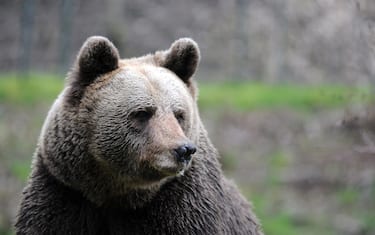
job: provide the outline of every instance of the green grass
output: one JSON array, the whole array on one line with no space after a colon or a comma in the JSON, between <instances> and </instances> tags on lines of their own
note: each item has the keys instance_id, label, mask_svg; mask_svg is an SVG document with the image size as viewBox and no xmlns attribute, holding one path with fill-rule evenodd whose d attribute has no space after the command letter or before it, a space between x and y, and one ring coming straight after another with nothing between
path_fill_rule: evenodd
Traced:
<instances>
[{"instance_id":1,"label":"green grass","mask_svg":"<svg viewBox=\"0 0 375 235\"><path fill-rule=\"evenodd\" d=\"M364 221L366 229L368 230L368 234L371 234L373 231L375 234L375 215L373 214L362 215L362 220Z\"/></svg>"},{"instance_id":2,"label":"green grass","mask_svg":"<svg viewBox=\"0 0 375 235\"><path fill-rule=\"evenodd\" d=\"M0 235L13 235L14 233L13 232L8 230L9 229L1 228L0 226Z\"/></svg>"},{"instance_id":3,"label":"green grass","mask_svg":"<svg viewBox=\"0 0 375 235\"><path fill-rule=\"evenodd\" d=\"M364 87L360 88L356 88L340 85L330 85L308 86L289 84L268 84L248 81L239 83L232 82L210 83L203 83L199 84L200 91L199 100L199 105L203 108L217 108L230 107L239 110L249 110L267 108L289 107L297 109L312 110L319 108L330 108L340 106L352 102L366 102L374 99L369 88ZM19 104L29 104L46 101L49 102L56 98L57 94L62 90L64 81L61 77L51 75L34 73L26 77L13 74L6 74L0 75L0 102L5 102Z\"/></svg>"},{"instance_id":4,"label":"green grass","mask_svg":"<svg viewBox=\"0 0 375 235\"><path fill-rule=\"evenodd\" d=\"M337 195L338 201L342 204L346 205L350 204L354 204L358 199L360 195L359 196L358 190L357 190L353 188L346 188L342 190L337 192Z\"/></svg>"},{"instance_id":5,"label":"green grass","mask_svg":"<svg viewBox=\"0 0 375 235\"><path fill-rule=\"evenodd\" d=\"M368 102L374 98L371 94L370 89L365 87L360 88L356 88L340 85L326 85L312 86L289 84L271 84L247 82L241 83L204 83L200 84L200 90L199 103L203 108L210 107L222 107L224 106L233 107L240 110L249 110L267 108L288 107L298 109L310 110L320 108L328 108L337 107L352 102Z\"/></svg>"},{"instance_id":6,"label":"green grass","mask_svg":"<svg viewBox=\"0 0 375 235\"><path fill-rule=\"evenodd\" d=\"M13 161L9 168L12 173L15 177L21 181L25 182L27 179L30 173L31 167L30 168L30 163L28 160L27 162L23 161Z\"/></svg>"},{"instance_id":7,"label":"green grass","mask_svg":"<svg viewBox=\"0 0 375 235\"><path fill-rule=\"evenodd\" d=\"M47 101L50 102L56 98L58 94L62 89L65 80L58 76L49 75L43 74L31 74L28 76L19 76L15 74L4 74L0 76L0 103L6 102L13 104L29 104Z\"/></svg>"},{"instance_id":8,"label":"green grass","mask_svg":"<svg viewBox=\"0 0 375 235\"><path fill-rule=\"evenodd\" d=\"M327 227L327 225L318 221L311 220L311 218L305 217L300 218L289 214L283 209L278 207L279 202L273 196L272 190L274 189L276 194L279 190L275 188L282 185L269 184L268 182L267 187L268 193L264 194L264 193L257 192L243 191L248 197L251 202L252 200L254 211L258 218L261 222L264 233L268 235L297 235L301 234L308 235L313 235L317 234L324 235L330 235L334 234L331 228ZM371 223L371 217L367 220ZM246 187L241 188L246 190Z\"/></svg>"}]
</instances>

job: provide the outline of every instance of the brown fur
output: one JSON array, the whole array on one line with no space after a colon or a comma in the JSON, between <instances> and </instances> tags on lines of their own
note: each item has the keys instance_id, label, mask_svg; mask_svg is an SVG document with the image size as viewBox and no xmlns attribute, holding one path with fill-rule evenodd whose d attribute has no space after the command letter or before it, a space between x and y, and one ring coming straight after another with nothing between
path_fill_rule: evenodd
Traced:
<instances>
[{"instance_id":1,"label":"brown fur","mask_svg":"<svg viewBox=\"0 0 375 235\"><path fill-rule=\"evenodd\" d=\"M196 42L186 38L178 40L172 44L170 49L138 58L120 60L117 50L108 39L101 37L91 37L85 42L69 75L67 85L52 107L44 124L34 159L32 172L23 197L16 225L17 234L262 234L259 224L246 200L241 196L235 186L224 178L218 162L218 154L208 139L207 134L200 120L196 100L196 89L193 77L199 61L199 50ZM176 157L176 147L195 144L197 151L190 160L179 161Z\"/></svg>"}]
</instances>

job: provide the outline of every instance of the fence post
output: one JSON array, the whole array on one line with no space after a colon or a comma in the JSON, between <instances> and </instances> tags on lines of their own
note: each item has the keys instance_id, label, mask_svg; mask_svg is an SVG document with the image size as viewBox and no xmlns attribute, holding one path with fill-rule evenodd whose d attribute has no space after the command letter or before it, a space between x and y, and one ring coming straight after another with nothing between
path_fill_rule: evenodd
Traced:
<instances>
[{"instance_id":1,"label":"fence post","mask_svg":"<svg viewBox=\"0 0 375 235\"><path fill-rule=\"evenodd\" d=\"M60 9L59 14L60 18L59 20L60 26L59 49L59 73L64 74L69 65L70 46L71 42L71 38L72 34L71 35L72 27L73 7L72 0L62 0L61 2L62 6L58 9Z\"/></svg>"},{"instance_id":2,"label":"fence post","mask_svg":"<svg viewBox=\"0 0 375 235\"><path fill-rule=\"evenodd\" d=\"M29 73L30 65L31 52L32 46L34 20L35 10L35 5L33 0L22 0L21 3L21 16L20 21L21 28L20 45L21 51L18 58L18 69L22 76L27 77Z\"/></svg>"}]
</instances>

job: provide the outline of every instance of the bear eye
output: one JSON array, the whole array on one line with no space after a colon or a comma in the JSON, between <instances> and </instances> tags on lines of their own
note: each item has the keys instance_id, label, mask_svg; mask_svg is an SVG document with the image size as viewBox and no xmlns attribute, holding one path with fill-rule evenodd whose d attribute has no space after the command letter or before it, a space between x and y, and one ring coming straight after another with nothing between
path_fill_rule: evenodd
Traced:
<instances>
[{"instance_id":1,"label":"bear eye","mask_svg":"<svg viewBox=\"0 0 375 235\"><path fill-rule=\"evenodd\" d=\"M178 111L174 113L174 115L178 122L181 124L185 121L185 116L183 112L182 111Z\"/></svg>"},{"instance_id":2,"label":"bear eye","mask_svg":"<svg viewBox=\"0 0 375 235\"><path fill-rule=\"evenodd\" d=\"M134 120L135 119L140 122L146 122L153 116L154 112L153 110L138 110L140 111L136 111L131 114L131 116Z\"/></svg>"}]
</instances>

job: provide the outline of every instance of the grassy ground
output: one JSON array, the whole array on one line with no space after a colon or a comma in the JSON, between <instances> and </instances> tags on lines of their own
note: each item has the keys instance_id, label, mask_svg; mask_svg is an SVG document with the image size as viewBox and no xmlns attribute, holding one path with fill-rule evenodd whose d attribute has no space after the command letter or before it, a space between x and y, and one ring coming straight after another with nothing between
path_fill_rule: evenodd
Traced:
<instances>
[{"instance_id":1,"label":"grassy ground","mask_svg":"<svg viewBox=\"0 0 375 235\"><path fill-rule=\"evenodd\" d=\"M200 104L202 108L222 107L224 105L242 110L249 111L257 109L272 108L282 108L287 107L295 109L300 109L310 111L321 108L332 108L344 105L350 102L367 101L371 99L369 87L356 88L345 86L328 84L316 86L307 86L291 84L270 84L247 82L241 83L232 83L200 84Z\"/></svg>"},{"instance_id":2,"label":"grassy ground","mask_svg":"<svg viewBox=\"0 0 375 235\"><path fill-rule=\"evenodd\" d=\"M290 84L269 84L250 82L203 83L199 84L200 91L199 102L201 108L219 108L226 106L246 111L257 109L281 107L289 107L297 109L312 110L319 108L330 108L344 105L350 102L364 102L372 99L371 93L369 87L363 87L355 88L347 86L335 85L306 86ZM17 104L30 104L45 101L53 100L62 89L64 81L61 77L43 74L32 74L28 76L18 76L14 74L0 75L0 101Z\"/></svg>"},{"instance_id":3,"label":"grassy ground","mask_svg":"<svg viewBox=\"0 0 375 235\"><path fill-rule=\"evenodd\" d=\"M29 105L44 101L51 102L57 95L61 90L65 81L61 77L43 74L31 74L28 76L22 76L14 74L4 74L0 76L0 102L12 104L24 104Z\"/></svg>"},{"instance_id":4,"label":"grassy ground","mask_svg":"<svg viewBox=\"0 0 375 235\"><path fill-rule=\"evenodd\" d=\"M356 88L339 85L302 86L293 84L267 84L248 82L240 83L199 83L200 92L199 103L203 117L213 141L222 156L221 160L227 174L236 179L242 190L253 202L256 212L261 220L266 234L270 235L317 234L342 234L342 224L334 220L340 220L340 216L359 228L348 234L370 234L375 231L375 214L371 212L374 206L370 199L375 195L375 185L362 188L357 180L361 172L371 173L372 159L359 166L355 155L347 157L341 150L348 142L339 141L324 132L330 119L331 110L342 110L350 105L371 102L374 98L369 88L363 87ZM13 214L19 193L29 173L31 158L42 122L50 105L65 84L63 78L42 74L32 74L27 77L12 75L0 75L0 179L0 200L0 215L0 234L6 234L10 225L10 218ZM333 176L344 180L336 184L330 181ZM315 151L323 143L330 148L324 147L324 151ZM286 177L291 173L297 174L297 180ZM307 178L306 186L301 186L299 180ZM310 171L313 167L311 175L303 174ZM321 181L315 184L316 176ZM368 158L360 158L363 163ZM14 190L8 185L16 185Z\"/></svg>"}]
</instances>

